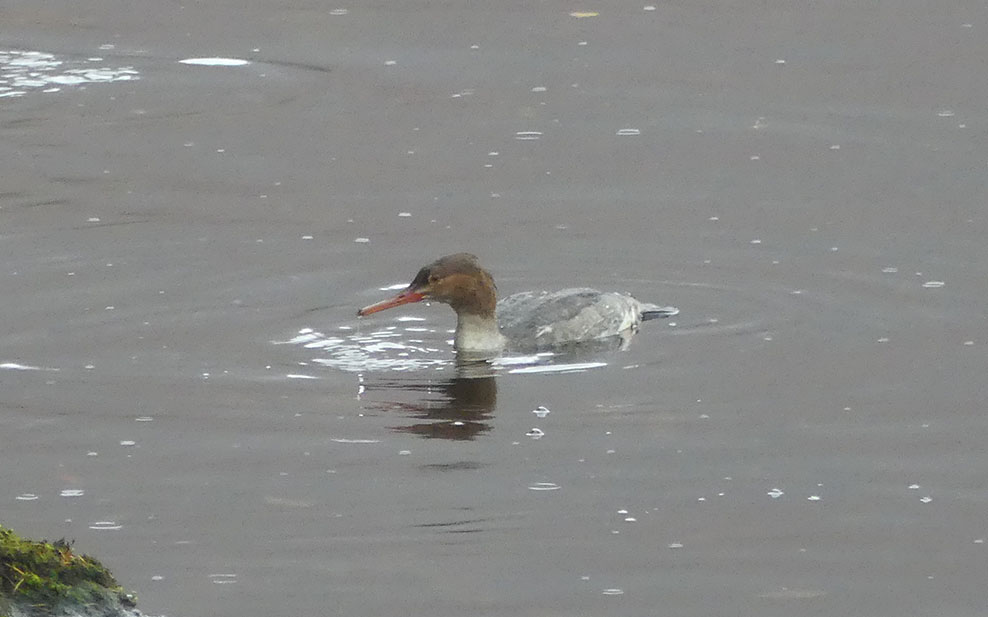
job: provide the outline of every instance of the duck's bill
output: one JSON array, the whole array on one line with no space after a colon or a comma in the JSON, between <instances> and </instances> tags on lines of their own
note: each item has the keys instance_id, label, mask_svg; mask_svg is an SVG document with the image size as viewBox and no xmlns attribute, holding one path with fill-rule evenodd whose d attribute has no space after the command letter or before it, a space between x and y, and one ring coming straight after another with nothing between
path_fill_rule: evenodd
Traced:
<instances>
[{"instance_id":1,"label":"duck's bill","mask_svg":"<svg viewBox=\"0 0 988 617\"><path fill-rule=\"evenodd\" d=\"M366 316L374 313L406 304L422 301L426 297L422 294L413 291L405 290L393 298L374 304L364 307L357 312L358 316Z\"/></svg>"}]
</instances>

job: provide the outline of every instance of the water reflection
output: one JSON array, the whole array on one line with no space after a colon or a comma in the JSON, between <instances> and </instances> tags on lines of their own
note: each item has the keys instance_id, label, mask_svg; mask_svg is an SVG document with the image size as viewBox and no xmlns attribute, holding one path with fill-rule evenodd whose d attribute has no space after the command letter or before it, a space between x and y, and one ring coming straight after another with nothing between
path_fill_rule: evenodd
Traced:
<instances>
[{"instance_id":1,"label":"water reflection","mask_svg":"<svg viewBox=\"0 0 988 617\"><path fill-rule=\"evenodd\" d=\"M628 331L617 336L584 342L578 345L562 346L549 350L508 349L501 357L489 358L485 355L472 356L450 350L451 341L442 342L417 338L422 330L433 336L437 330L419 326L409 327L387 326L383 329L371 332L328 335L313 328L302 328L291 339L271 341L277 345L290 344L317 351L319 355L310 359L314 364L354 373L395 373L410 374L433 370L442 374L454 368L458 377L471 378L492 376L498 373L564 373L606 366L604 359L612 353L625 350L634 332ZM419 318L399 317L398 322ZM306 378L294 373L289 378ZM348 331L351 326L340 326L341 330Z\"/></svg>"},{"instance_id":2,"label":"water reflection","mask_svg":"<svg viewBox=\"0 0 988 617\"><path fill-rule=\"evenodd\" d=\"M138 72L131 66L116 67L107 65L102 57L77 58L59 57L46 52L17 50L0 50L0 98L22 97L32 92L52 93L58 92L67 87L80 87L93 83L105 83L140 79ZM107 50L112 49L113 45L100 47Z\"/></svg>"},{"instance_id":3,"label":"water reflection","mask_svg":"<svg viewBox=\"0 0 988 617\"><path fill-rule=\"evenodd\" d=\"M407 379L364 378L364 395L376 400L367 403L366 408L384 412L399 412L416 421L411 424L392 427L398 432L413 433L424 437L457 440L470 440L490 430L497 399L497 384L488 364L484 375L482 366L464 367L466 371L458 371L456 377L418 382ZM378 397L386 397L391 400L382 400Z\"/></svg>"}]
</instances>

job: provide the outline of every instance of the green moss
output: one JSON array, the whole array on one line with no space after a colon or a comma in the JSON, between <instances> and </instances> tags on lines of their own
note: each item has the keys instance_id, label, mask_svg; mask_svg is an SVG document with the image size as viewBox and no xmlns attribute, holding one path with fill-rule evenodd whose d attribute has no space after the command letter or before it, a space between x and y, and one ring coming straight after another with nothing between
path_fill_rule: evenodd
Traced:
<instances>
[{"instance_id":1,"label":"green moss","mask_svg":"<svg viewBox=\"0 0 988 617\"><path fill-rule=\"evenodd\" d=\"M50 543L46 541L37 542L20 538L9 529L0 526L0 614L9 613L9 603L31 606L40 612L51 611L66 603L84 605L104 602L112 598L127 606L134 606L133 597L125 593L107 569L97 560L88 556L74 553L70 542L63 540Z\"/></svg>"}]
</instances>

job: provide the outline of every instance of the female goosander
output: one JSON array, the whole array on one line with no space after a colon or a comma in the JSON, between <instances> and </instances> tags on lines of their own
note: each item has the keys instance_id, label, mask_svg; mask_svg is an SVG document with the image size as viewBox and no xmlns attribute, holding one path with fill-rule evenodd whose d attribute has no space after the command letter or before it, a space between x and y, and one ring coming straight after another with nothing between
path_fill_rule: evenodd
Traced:
<instances>
[{"instance_id":1,"label":"female goosander","mask_svg":"<svg viewBox=\"0 0 988 617\"><path fill-rule=\"evenodd\" d=\"M393 298L359 309L358 317L409 303L432 300L450 305L458 316L453 346L457 351L472 354L497 354L507 347L519 349L542 349L572 345L616 337L628 337L645 320L676 315L679 309L643 303L628 295L585 288L573 288L552 292L521 292L497 301L496 287L492 276L480 266L473 254L461 253L443 257L421 269L408 287Z\"/></svg>"}]
</instances>

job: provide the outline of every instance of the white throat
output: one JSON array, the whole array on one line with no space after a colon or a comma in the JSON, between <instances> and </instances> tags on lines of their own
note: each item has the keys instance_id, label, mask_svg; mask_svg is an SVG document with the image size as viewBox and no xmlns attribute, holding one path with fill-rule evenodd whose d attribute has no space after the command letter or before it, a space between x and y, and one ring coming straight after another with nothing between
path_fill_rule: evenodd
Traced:
<instances>
[{"instance_id":1,"label":"white throat","mask_svg":"<svg viewBox=\"0 0 988 617\"><path fill-rule=\"evenodd\" d=\"M484 317L471 314L458 314L457 325L454 338L454 346L457 351L476 353L498 353L504 348L505 338L499 331L496 318Z\"/></svg>"}]
</instances>

